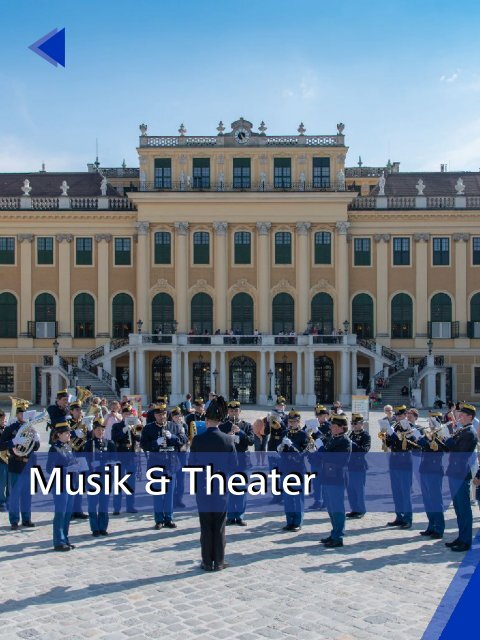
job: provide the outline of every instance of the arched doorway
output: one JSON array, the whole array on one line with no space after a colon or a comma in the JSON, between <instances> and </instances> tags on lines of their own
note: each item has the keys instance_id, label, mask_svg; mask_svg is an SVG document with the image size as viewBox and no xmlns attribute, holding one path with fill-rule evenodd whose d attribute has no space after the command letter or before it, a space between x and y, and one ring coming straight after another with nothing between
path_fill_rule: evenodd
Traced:
<instances>
[{"instance_id":1,"label":"arched doorway","mask_svg":"<svg viewBox=\"0 0 480 640\"><path fill-rule=\"evenodd\" d=\"M331 335L333 328L333 319L334 315L333 310L333 300L331 296L324 292L316 294L312 299L311 304L311 320L312 326L318 329L319 334L324 335Z\"/></svg>"},{"instance_id":2,"label":"arched doorway","mask_svg":"<svg viewBox=\"0 0 480 640\"><path fill-rule=\"evenodd\" d=\"M155 401L158 396L166 395L170 398L172 389L171 386L171 359L169 356L161 355L154 358L152 362L152 401Z\"/></svg>"},{"instance_id":3,"label":"arched doorway","mask_svg":"<svg viewBox=\"0 0 480 640\"><path fill-rule=\"evenodd\" d=\"M293 370L292 363L288 361L286 354L284 354L280 362L275 362L275 383L274 390L276 396L282 395L288 404L292 403L293 391Z\"/></svg>"},{"instance_id":4,"label":"arched doorway","mask_svg":"<svg viewBox=\"0 0 480 640\"><path fill-rule=\"evenodd\" d=\"M231 360L230 365L229 379L230 397L238 400L243 404L255 404L256 400L256 363L252 358L242 355Z\"/></svg>"},{"instance_id":5,"label":"arched doorway","mask_svg":"<svg viewBox=\"0 0 480 640\"><path fill-rule=\"evenodd\" d=\"M232 298L231 305L231 327L235 333L242 335L253 335L254 330L253 323L254 314L253 307L253 299L249 294L242 292L237 294Z\"/></svg>"},{"instance_id":6,"label":"arched doorway","mask_svg":"<svg viewBox=\"0 0 480 640\"><path fill-rule=\"evenodd\" d=\"M193 395L194 399L200 397L207 401L209 393L211 389L211 372L210 361L205 361L202 353L200 353L197 359L193 363Z\"/></svg>"},{"instance_id":7,"label":"arched doorway","mask_svg":"<svg viewBox=\"0 0 480 640\"><path fill-rule=\"evenodd\" d=\"M174 303L172 298L169 294L161 292L155 295L152 301L152 333L158 330L163 334L170 334L174 333Z\"/></svg>"},{"instance_id":8,"label":"arched doorway","mask_svg":"<svg viewBox=\"0 0 480 640\"><path fill-rule=\"evenodd\" d=\"M353 333L357 335L358 338L374 338L373 300L367 293L360 293L353 298L352 305L352 315Z\"/></svg>"},{"instance_id":9,"label":"arched doorway","mask_svg":"<svg viewBox=\"0 0 480 640\"><path fill-rule=\"evenodd\" d=\"M321 404L332 403L334 399L334 365L332 359L326 356L319 356L314 358L314 390L316 397L316 402Z\"/></svg>"},{"instance_id":10,"label":"arched doorway","mask_svg":"<svg viewBox=\"0 0 480 640\"><path fill-rule=\"evenodd\" d=\"M279 293L274 298L272 302L272 331L275 336L281 333L281 332L288 333L294 330L295 316L295 306L293 297L287 293Z\"/></svg>"}]
</instances>

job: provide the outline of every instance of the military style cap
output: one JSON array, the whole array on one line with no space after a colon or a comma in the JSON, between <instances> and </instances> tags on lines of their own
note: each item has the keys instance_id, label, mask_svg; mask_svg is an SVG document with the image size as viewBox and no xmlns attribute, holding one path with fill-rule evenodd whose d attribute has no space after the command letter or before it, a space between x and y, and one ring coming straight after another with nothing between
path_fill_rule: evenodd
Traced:
<instances>
[{"instance_id":1,"label":"military style cap","mask_svg":"<svg viewBox=\"0 0 480 640\"><path fill-rule=\"evenodd\" d=\"M220 422L224 420L227 415L227 404L225 400L221 395L211 401L206 411L206 418L211 420Z\"/></svg>"},{"instance_id":2,"label":"military style cap","mask_svg":"<svg viewBox=\"0 0 480 640\"><path fill-rule=\"evenodd\" d=\"M62 433L69 432L71 429L70 425L66 422L60 422L55 425L54 430L54 434L58 434Z\"/></svg>"},{"instance_id":3,"label":"military style cap","mask_svg":"<svg viewBox=\"0 0 480 640\"><path fill-rule=\"evenodd\" d=\"M200 406L204 404L204 399L201 397L197 397L194 401L193 405Z\"/></svg>"},{"instance_id":4,"label":"military style cap","mask_svg":"<svg viewBox=\"0 0 480 640\"><path fill-rule=\"evenodd\" d=\"M332 424L333 424L347 428L348 428L348 420L346 416L344 415L334 415L332 418Z\"/></svg>"},{"instance_id":5,"label":"military style cap","mask_svg":"<svg viewBox=\"0 0 480 640\"><path fill-rule=\"evenodd\" d=\"M352 424L353 424L365 421L363 415L354 413L353 415L352 413L352 421L351 419Z\"/></svg>"},{"instance_id":6,"label":"military style cap","mask_svg":"<svg viewBox=\"0 0 480 640\"><path fill-rule=\"evenodd\" d=\"M329 411L325 406L321 405L317 405L315 408L315 415L329 415L330 412Z\"/></svg>"},{"instance_id":7,"label":"military style cap","mask_svg":"<svg viewBox=\"0 0 480 640\"><path fill-rule=\"evenodd\" d=\"M16 413L24 412L28 410L28 404L18 404L16 408Z\"/></svg>"},{"instance_id":8,"label":"military style cap","mask_svg":"<svg viewBox=\"0 0 480 640\"><path fill-rule=\"evenodd\" d=\"M441 412L437 411L430 410L429 412L429 416L432 417L442 417L443 414Z\"/></svg>"},{"instance_id":9,"label":"military style cap","mask_svg":"<svg viewBox=\"0 0 480 640\"><path fill-rule=\"evenodd\" d=\"M56 397L58 399L66 397L68 398L69 394L67 389L65 389L57 392Z\"/></svg>"},{"instance_id":10,"label":"military style cap","mask_svg":"<svg viewBox=\"0 0 480 640\"><path fill-rule=\"evenodd\" d=\"M282 404L286 404L286 401L285 397L281 396L277 396L276 401L276 403L277 405Z\"/></svg>"},{"instance_id":11,"label":"military style cap","mask_svg":"<svg viewBox=\"0 0 480 640\"><path fill-rule=\"evenodd\" d=\"M98 418L94 420L93 425L93 429L98 428L98 427L105 428L104 421L102 418Z\"/></svg>"},{"instance_id":12,"label":"military style cap","mask_svg":"<svg viewBox=\"0 0 480 640\"><path fill-rule=\"evenodd\" d=\"M171 411L171 416L175 416L182 415L182 411L180 407L176 406Z\"/></svg>"},{"instance_id":13,"label":"military style cap","mask_svg":"<svg viewBox=\"0 0 480 640\"><path fill-rule=\"evenodd\" d=\"M73 401L75 402L70 403L70 409L81 408L82 408L82 403L78 401Z\"/></svg>"},{"instance_id":14,"label":"military style cap","mask_svg":"<svg viewBox=\"0 0 480 640\"><path fill-rule=\"evenodd\" d=\"M240 402L236 400L233 400L228 403L228 408L235 409L240 408Z\"/></svg>"},{"instance_id":15,"label":"military style cap","mask_svg":"<svg viewBox=\"0 0 480 640\"><path fill-rule=\"evenodd\" d=\"M167 408L166 404L162 404L164 403L160 404L157 404L154 408L154 413L157 413L166 412Z\"/></svg>"},{"instance_id":16,"label":"military style cap","mask_svg":"<svg viewBox=\"0 0 480 640\"><path fill-rule=\"evenodd\" d=\"M406 413L407 409L405 405L401 405L394 407L394 410L396 415L400 415Z\"/></svg>"},{"instance_id":17,"label":"military style cap","mask_svg":"<svg viewBox=\"0 0 480 640\"><path fill-rule=\"evenodd\" d=\"M474 405L467 403L461 403L460 408L460 412L461 412L474 417L476 414L476 408Z\"/></svg>"},{"instance_id":18,"label":"military style cap","mask_svg":"<svg viewBox=\"0 0 480 640\"><path fill-rule=\"evenodd\" d=\"M291 420L300 419L301 417L301 416L300 412L292 408L288 414L288 419Z\"/></svg>"},{"instance_id":19,"label":"military style cap","mask_svg":"<svg viewBox=\"0 0 480 640\"><path fill-rule=\"evenodd\" d=\"M157 402L159 403L163 403L167 404L168 400L168 395L160 395L162 396L157 396Z\"/></svg>"},{"instance_id":20,"label":"military style cap","mask_svg":"<svg viewBox=\"0 0 480 640\"><path fill-rule=\"evenodd\" d=\"M131 405L127 404L123 406L121 410L123 414L124 413L128 413L132 412L133 408Z\"/></svg>"}]
</instances>

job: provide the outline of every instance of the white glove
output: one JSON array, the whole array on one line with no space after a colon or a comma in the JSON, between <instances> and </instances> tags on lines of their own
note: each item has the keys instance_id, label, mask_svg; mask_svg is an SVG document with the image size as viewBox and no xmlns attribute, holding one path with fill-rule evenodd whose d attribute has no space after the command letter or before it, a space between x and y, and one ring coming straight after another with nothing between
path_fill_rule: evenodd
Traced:
<instances>
[{"instance_id":1,"label":"white glove","mask_svg":"<svg viewBox=\"0 0 480 640\"><path fill-rule=\"evenodd\" d=\"M93 423L89 421L87 424L87 432L92 432L93 430Z\"/></svg>"},{"instance_id":2,"label":"white glove","mask_svg":"<svg viewBox=\"0 0 480 640\"><path fill-rule=\"evenodd\" d=\"M319 429L318 425L313 425L308 427L311 433L318 433Z\"/></svg>"},{"instance_id":3,"label":"white glove","mask_svg":"<svg viewBox=\"0 0 480 640\"><path fill-rule=\"evenodd\" d=\"M240 441L240 436L236 435L234 437L234 441L237 445Z\"/></svg>"},{"instance_id":4,"label":"white glove","mask_svg":"<svg viewBox=\"0 0 480 640\"><path fill-rule=\"evenodd\" d=\"M284 437L282 441L282 444L285 446L292 446L292 442L288 437Z\"/></svg>"},{"instance_id":5,"label":"white glove","mask_svg":"<svg viewBox=\"0 0 480 640\"><path fill-rule=\"evenodd\" d=\"M161 437L157 438L157 445L160 446L165 444L165 437Z\"/></svg>"},{"instance_id":6,"label":"white glove","mask_svg":"<svg viewBox=\"0 0 480 640\"><path fill-rule=\"evenodd\" d=\"M38 432L36 432L34 438L34 439L36 443L40 443L40 436Z\"/></svg>"},{"instance_id":7,"label":"white glove","mask_svg":"<svg viewBox=\"0 0 480 640\"><path fill-rule=\"evenodd\" d=\"M123 433L127 434L129 430L129 426L125 425L122 430L123 432Z\"/></svg>"},{"instance_id":8,"label":"white glove","mask_svg":"<svg viewBox=\"0 0 480 640\"><path fill-rule=\"evenodd\" d=\"M84 434L82 430L82 429L79 428L74 431L74 432L77 437L82 438L83 438Z\"/></svg>"},{"instance_id":9,"label":"white glove","mask_svg":"<svg viewBox=\"0 0 480 640\"><path fill-rule=\"evenodd\" d=\"M165 431L164 432L164 437L167 439L171 438L171 432L167 430Z\"/></svg>"},{"instance_id":10,"label":"white glove","mask_svg":"<svg viewBox=\"0 0 480 640\"><path fill-rule=\"evenodd\" d=\"M318 450L322 448L324 448L324 444L322 439L320 438L319 438L314 441L314 442L317 449Z\"/></svg>"},{"instance_id":11,"label":"white glove","mask_svg":"<svg viewBox=\"0 0 480 640\"><path fill-rule=\"evenodd\" d=\"M16 435L12 440L12 442L14 446L24 444L26 440L26 438L25 437Z\"/></svg>"}]
</instances>

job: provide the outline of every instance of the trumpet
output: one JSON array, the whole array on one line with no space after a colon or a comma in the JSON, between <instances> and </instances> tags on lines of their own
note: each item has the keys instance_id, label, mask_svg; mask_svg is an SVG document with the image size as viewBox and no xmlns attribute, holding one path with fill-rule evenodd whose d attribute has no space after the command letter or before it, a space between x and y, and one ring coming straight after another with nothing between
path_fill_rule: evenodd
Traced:
<instances>
[{"instance_id":1,"label":"trumpet","mask_svg":"<svg viewBox=\"0 0 480 640\"><path fill-rule=\"evenodd\" d=\"M386 443L387 432L385 431L381 431L377 434L378 436L378 438L382 440L382 451L384 452L388 452L388 447Z\"/></svg>"}]
</instances>

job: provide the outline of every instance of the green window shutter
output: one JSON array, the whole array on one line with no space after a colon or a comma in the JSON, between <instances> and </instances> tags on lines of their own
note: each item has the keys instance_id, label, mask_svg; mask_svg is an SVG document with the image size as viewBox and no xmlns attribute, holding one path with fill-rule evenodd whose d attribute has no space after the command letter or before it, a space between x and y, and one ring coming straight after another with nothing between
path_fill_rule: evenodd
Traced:
<instances>
[{"instance_id":1,"label":"green window shutter","mask_svg":"<svg viewBox=\"0 0 480 640\"><path fill-rule=\"evenodd\" d=\"M154 184L155 188L162 189L172 189L172 180L171 159L167 158L156 158L154 162Z\"/></svg>"},{"instance_id":2,"label":"green window shutter","mask_svg":"<svg viewBox=\"0 0 480 640\"><path fill-rule=\"evenodd\" d=\"M193 184L194 188L206 189L210 188L210 158L193 158Z\"/></svg>"},{"instance_id":3,"label":"green window shutter","mask_svg":"<svg viewBox=\"0 0 480 640\"><path fill-rule=\"evenodd\" d=\"M81 266L91 266L93 263L93 249L92 238L81 238L76 238L76 265Z\"/></svg>"},{"instance_id":4,"label":"green window shutter","mask_svg":"<svg viewBox=\"0 0 480 640\"><path fill-rule=\"evenodd\" d=\"M0 338L13 338L17 337L17 299L12 293L2 293L0 296Z\"/></svg>"},{"instance_id":5,"label":"green window shutter","mask_svg":"<svg viewBox=\"0 0 480 640\"><path fill-rule=\"evenodd\" d=\"M331 264L331 234L328 232L316 232L315 235L315 264Z\"/></svg>"},{"instance_id":6,"label":"green window shutter","mask_svg":"<svg viewBox=\"0 0 480 640\"><path fill-rule=\"evenodd\" d=\"M40 265L53 265L54 261L53 250L53 237L37 237L37 263Z\"/></svg>"},{"instance_id":7,"label":"green window shutter","mask_svg":"<svg viewBox=\"0 0 480 640\"><path fill-rule=\"evenodd\" d=\"M11 265L15 264L15 239L12 237L0 237L0 264L7 265Z\"/></svg>"},{"instance_id":8,"label":"green window shutter","mask_svg":"<svg viewBox=\"0 0 480 640\"><path fill-rule=\"evenodd\" d=\"M472 242L472 261L473 265L480 265L480 237L473 237Z\"/></svg>"},{"instance_id":9,"label":"green window shutter","mask_svg":"<svg viewBox=\"0 0 480 640\"><path fill-rule=\"evenodd\" d=\"M325 189L330 187L330 158L314 157L313 160L312 172L313 178L313 187L316 188Z\"/></svg>"},{"instance_id":10,"label":"green window shutter","mask_svg":"<svg viewBox=\"0 0 480 640\"><path fill-rule=\"evenodd\" d=\"M354 238L354 266L371 266L371 243L370 238Z\"/></svg>"},{"instance_id":11,"label":"green window shutter","mask_svg":"<svg viewBox=\"0 0 480 640\"><path fill-rule=\"evenodd\" d=\"M194 252L194 264L209 264L209 236L208 232L196 232L193 234Z\"/></svg>"},{"instance_id":12,"label":"green window shutter","mask_svg":"<svg viewBox=\"0 0 480 640\"><path fill-rule=\"evenodd\" d=\"M290 232L277 232L275 235L275 264L291 264L292 260L292 237Z\"/></svg>"},{"instance_id":13,"label":"green window shutter","mask_svg":"<svg viewBox=\"0 0 480 640\"><path fill-rule=\"evenodd\" d=\"M154 238L155 254L154 256L155 264L170 264L171 260L171 234L168 232L156 232Z\"/></svg>"},{"instance_id":14,"label":"green window shutter","mask_svg":"<svg viewBox=\"0 0 480 640\"><path fill-rule=\"evenodd\" d=\"M397 237L393 239L393 264L396 266L406 266L410 265L410 238L399 238Z\"/></svg>"},{"instance_id":15,"label":"green window shutter","mask_svg":"<svg viewBox=\"0 0 480 640\"><path fill-rule=\"evenodd\" d=\"M251 186L251 162L250 158L233 158L233 187L239 189L249 189Z\"/></svg>"},{"instance_id":16,"label":"green window shutter","mask_svg":"<svg viewBox=\"0 0 480 640\"><path fill-rule=\"evenodd\" d=\"M448 266L450 262L449 251L449 238L433 238L433 266Z\"/></svg>"},{"instance_id":17,"label":"green window shutter","mask_svg":"<svg viewBox=\"0 0 480 640\"><path fill-rule=\"evenodd\" d=\"M76 296L74 300L74 338L89 338L94 337L94 328L95 306L93 297L87 293L81 293Z\"/></svg>"},{"instance_id":18,"label":"green window shutter","mask_svg":"<svg viewBox=\"0 0 480 640\"><path fill-rule=\"evenodd\" d=\"M235 232L234 237L234 260L235 264L251 264L251 234L248 232Z\"/></svg>"},{"instance_id":19,"label":"green window shutter","mask_svg":"<svg viewBox=\"0 0 480 640\"><path fill-rule=\"evenodd\" d=\"M291 188L291 158L274 158L274 188Z\"/></svg>"},{"instance_id":20,"label":"green window shutter","mask_svg":"<svg viewBox=\"0 0 480 640\"><path fill-rule=\"evenodd\" d=\"M131 266L131 238L115 238L115 266Z\"/></svg>"}]
</instances>

